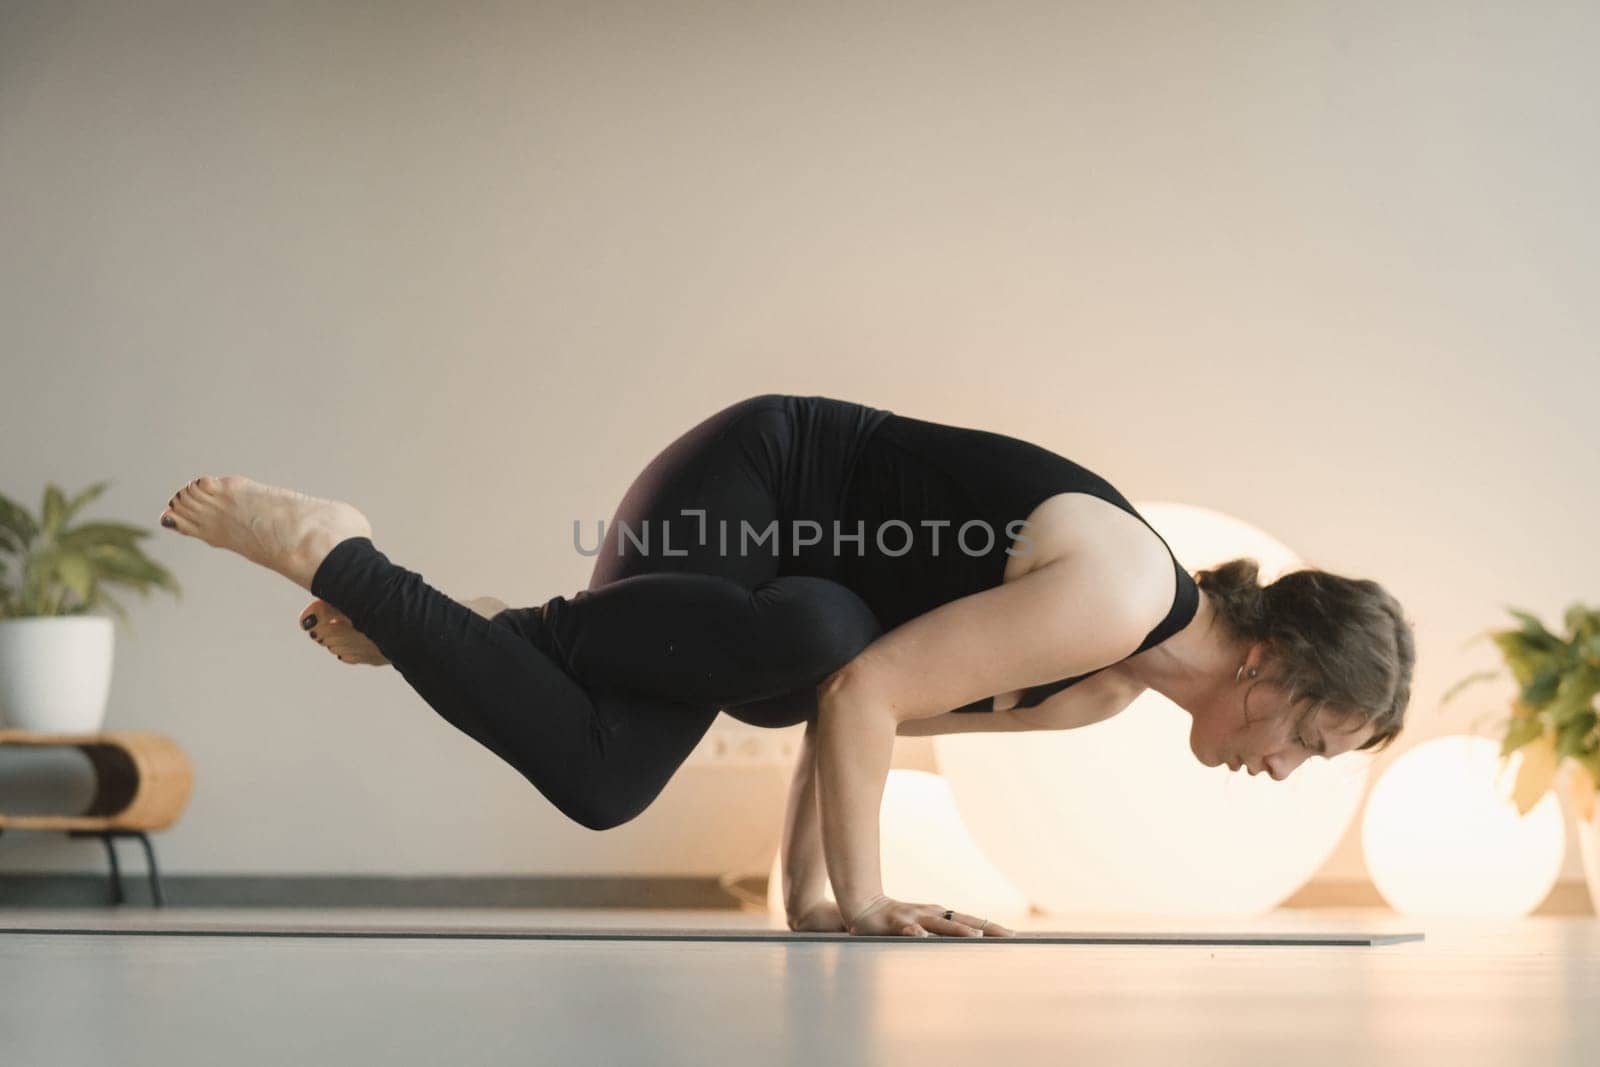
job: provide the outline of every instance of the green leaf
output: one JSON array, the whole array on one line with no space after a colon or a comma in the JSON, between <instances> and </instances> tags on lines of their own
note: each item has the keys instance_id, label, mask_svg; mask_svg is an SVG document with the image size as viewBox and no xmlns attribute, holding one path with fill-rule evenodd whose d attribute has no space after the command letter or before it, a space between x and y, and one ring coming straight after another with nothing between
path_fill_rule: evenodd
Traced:
<instances>
[{"instance_id":1,"label":"green leaf","mask_svg":"<svg viewBox=\"0 0 1600 1067\"><path fill-rule=\"evenodd\" d=\"M1557 690L1546 706L1552 725L1559 729L1574 716L1585 712L1600 689L1600 670L1580 664L1560 677Z\"/></svg>"},{"instance_id":2,"label":"green leaf","mask_svg":"<svg viewBox=\"0 0 1600 1067\"><path fill-rule=\"evenodd\" d=\"M23 552L38 534L38 527L31 514L5 495L0 493L0 547L12 547L12 551Z\"/></svg>"},{"instance_id":3,"label":"green leaf","mask_svg":"<svg viewBox=\"0 0 1600 1067\"><path fill-rule=\"evenodd\" d=\"M76 495L66 504L61 520L63 528L80 509L101 495L110 485L110 481L102 481L93 484Z\"/></svg>"},{"instance_id":4,"label":"green leaf","mask_svg":"<svg viewBox=\"0 0 1600 1067\"><path fill-rule=\"evenodd\" d=\"M175 593L180 591L177 582L168 570L146 556L138 549L112 545L99 545L85 550L85 554L94 567L96 576L100 581L140 586L151 583Z\"/></svg>"},{"instance_id":5,"label":"green leaf","mask_svg":"<svg viewBox=\"0 0 1600 1067\"><path fill-rule=\"evenodd\" d=\"M41 512L41 530L47 538L53 539L59 532L66 508L66 499L59 488L53 483L48 483L44 491Z\"/></svg>"},{"instance_id":6,"label":"green leaf","mask_svg":"<svg viewBox=\"0 0 1600 1067\"><path fill-rule=\"evenodd\" d=\"M60 582L77 597L80 602L87 602L90 597L95 578L92 565L86 557L79 553L64 551L58 554L56 566L57 575Z\"/></svg>"},{"instance_id":7,"label":"green leaf","mask_svg":"<svg viewBox=\"0 0 1600 1067\"><path fill-rule=\"evenodd\" d=\"M1568 607L1564 615L1564 623L1568 631L1569 639L1581 640L1594 635L1600 628L1600 610L1591 609L1581 602L1576 602Z\"/></svg>"},{"instance_id":8,"label":"green leaf","mask_svg":"<svg viewBox=\"0 0 1600 1067\"><path fill-rule=\"evenodd\" d=\"M1549 666L1540 669L1528 683L1521 690L1520 699L1533 708L1542 709L1553 701L1564 679L1560 671Z\"/></svg>"},{"instance_id":9,"label":"green leaf","mask_svg":"<svg viewBox=\"0 0 1600 1067\"><path fill-rule=\"evenodd\" d=\"M1507 611L1522 623L1522 635L1539 647L1551 648L1565 644L1561 639L1547 630L1542 621L1530 613L1518 609L1507 607Z\"/></svg>"},{"instance_id":10,"label":"green leaf","mask_svg":"<svg viewBox=\"0 0 1600 1067\"><path fill-rule=\"evenodd\" d=\"M1502 657L1520 685L1529 685L1541 671L1560 668L1566 646L1558 641L1552 648L1521 631L1498 631L1491 636L1500 650Z\"/></svg>"},{"instance_id":11,"label":"green leaf","mask_svg":"<svg viewBox=\"0 0 1600 1067\"><path fill-rule=\"evenodd\" d=\"M1556 746L1557 755L1561 757L1576 756L1588 750L1592 740L1590 736L1597 722L1597 714L1591 709L1587 709L1571 718L1559 728Z\"/></svg>"},{"instance_id":12,"label":"green leaf","mask_svg":"<svg viewBox=\"0 0 1600 1067\"><path fill-rule=\"evenodd\" d=\"M1545 730L1542 722L1536 717L1523 717L1511 719L1500 752L1502 758L1541 736Z\"/></svg>"},{"instance_id":13,"label":"green leaf","mask_svg":"<svg viewBox=\"0 0 1600 1067\"><path fill-rule=\"evenodd\" d=\"M136 548L139 540L151 536L151 531L135 525L111 522L84 523L61 534L57 543L73 549L86 549L101 545L112 545L127 548Z\"/></svg>"}]
</instances>

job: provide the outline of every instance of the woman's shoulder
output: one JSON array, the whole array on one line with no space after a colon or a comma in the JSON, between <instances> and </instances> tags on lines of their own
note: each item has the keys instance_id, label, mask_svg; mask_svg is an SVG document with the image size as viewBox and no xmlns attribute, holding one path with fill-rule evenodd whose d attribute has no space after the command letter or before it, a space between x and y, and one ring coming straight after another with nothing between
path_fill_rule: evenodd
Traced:
<instances>
[{"instance_id":1,"label":"woman's shoulder","mask_svg":"<svg viewBox=\"0 0 1600 1067\"><path fill-rule=\"evenodd\" d=\"M1027 517L1020 536L1013 540L1002 581L1013 581L1042 566L1061 559L1093 560L1097 568L1108 568L1125 576L1130 602L1147 603L1153 615L1152 626L1165 616L1175 594L1176 574L1172 555L1163 540L1142 518L1098 495L1074 491L1055 494L1040 502Z\"/></svg>"}]
</instances>

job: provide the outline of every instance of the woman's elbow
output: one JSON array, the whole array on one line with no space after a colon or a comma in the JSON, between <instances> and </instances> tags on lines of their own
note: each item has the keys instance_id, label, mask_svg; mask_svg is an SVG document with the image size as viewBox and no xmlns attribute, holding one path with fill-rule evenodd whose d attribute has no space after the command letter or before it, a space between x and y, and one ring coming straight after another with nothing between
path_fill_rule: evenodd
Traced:
<instances>
[{"instance_id":1,"label":"woman's elbow","mask_svg":"<svg viewBox=\"0 0 1600 1067\"><path fill-rule=\"evenodd\" d=\"M839 708L854 701L861 688L861 680L858 673L847 665L832 672L818 684L816 689L818 717L819 721L836 715Z\"/></svg>"},{"instance_id":2,"label":"woman's elbow","mask_svg":"<svg viewBox=\"0 0 1600 1067\"><path fill-rule=\"evenodd\" d=\"M881 719L887 731L893 733L898 727L897 705L867 666L854 662L834 671L817 686L818 719L847 715L852 724L876 718Z\"/></svg>"}]
</instances>

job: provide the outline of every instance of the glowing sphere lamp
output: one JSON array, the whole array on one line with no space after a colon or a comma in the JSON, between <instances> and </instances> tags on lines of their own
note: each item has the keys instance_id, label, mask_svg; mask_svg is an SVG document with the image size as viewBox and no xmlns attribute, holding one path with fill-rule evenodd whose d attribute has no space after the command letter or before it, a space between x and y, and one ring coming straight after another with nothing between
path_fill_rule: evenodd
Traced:
<instances>
[{"instance_id":1,"label":"glowing sphere lamp","mask_svg":"<svg viewBox=\"0 0 1600 1067\"><path fill-rule=\"evenodd\" d=\"M1520 916L1532 911L1547 896L1559 874L1565 851L1565 827L1556 791L1550 791L1525 815L1519 815L1510 794L1522 752L1501 763L1498 743L1480 736L1454 735L1425 740L1393 761L1374 786L1362 820L1362 845L1368 871L1381 895L1395 910L1407 915Z\"/></svg>"}]
</instances>

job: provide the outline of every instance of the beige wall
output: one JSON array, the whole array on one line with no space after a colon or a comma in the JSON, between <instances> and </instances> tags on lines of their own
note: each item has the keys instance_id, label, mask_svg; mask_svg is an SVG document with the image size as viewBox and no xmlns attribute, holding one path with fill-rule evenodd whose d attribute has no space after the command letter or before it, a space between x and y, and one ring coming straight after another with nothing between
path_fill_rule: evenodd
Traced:
<instances>
[{"instance_id":1,"label":"beige wall","mask_svg":"<svg viewBox=\"0 0 1600 1067\"><path fill-rule=\"evenodd\" d=\"M1437 712L1444 687L1494 659L1488 646L1460 647L1512 603L1552 616L1573 599L1600 599L1596 330L1597 17L1592 9L1492 4L887 4L53 3L0 4L0 490L32 499L42 483L117 479L98 514L152 523L172 490L200 472L237 472L358 503L389 554L454 593L530 603L583 586L589 565L570 548L570 519L606 516L632 475L668 438L717 407L758 391L818 392L1034 439L1102 472L1132 498L1200 503L1255 522L1324 567L1385 580L1418 623L1419 663L1407 745L1498 711L1492 690ZM186 584L185 598L133 602L135 631L120 633L109 725L166 730L188 747L201 773L191 812L161 846L174 872L764 872L781 823L784 771L690 768L633 824L599 835L567 822L513 772L437 719L393 673L339 667L294 628L306 595L234 558L162 532L152 549ZM0 842L2 868L98 868L92 844L15 834ZM1352 830L1322 876L1363 876Z\"/></svg>"}]
</instances>

